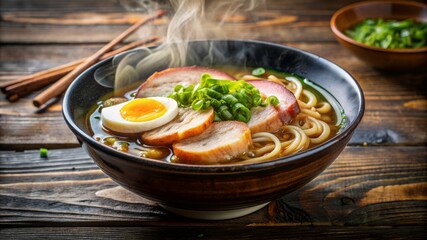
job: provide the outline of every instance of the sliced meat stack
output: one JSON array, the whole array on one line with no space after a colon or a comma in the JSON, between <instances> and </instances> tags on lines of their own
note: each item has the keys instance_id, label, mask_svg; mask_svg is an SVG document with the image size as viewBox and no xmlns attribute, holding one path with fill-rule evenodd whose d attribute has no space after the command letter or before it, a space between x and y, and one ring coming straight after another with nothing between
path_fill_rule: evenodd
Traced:
<instances>
[{"instance_id":1,"label":"sliced meat stack","mask_svg":"<svg viewBox=\"0 0 427 240\"><path fill-rule=\"evenodd\" d=\"M188 138L173 145L174 154L180 159L179 162L193 164L212 164L229 163L234 158L248 152L249 146L252 144L251 133L246 123L235 121L224 121L222 122L214 122L201 134L194 137Z\"/></svg>"},{"instance_id":2,"label":"sliced meat stack","mask_svg":"<svg viewBox=\"0 0 427 240\"><path fill-rule=\"evenodd\" d=\"M233 80L233 77L221 71L204 67L194 66L184 67L170 68L160 72L157 72L150 76L137 90L136 94L136 98L159 96L166 96L173 92L174 87L179 84L186 86L192 84L194 85L200 82L201 75L205 73L211 74L212 78L228 80Z\"/></svg>"},{"instance_id":3,"label":"sliced meat stack","mask_svg":"<svg viewBox=\"0 0 427 240\"><path fill-rule=\"evenodd\" d=\"M181 108L176 118L164 126L142 133L141 139L143 143L151 145L172 145L174 153L179 159L179 163L199 164L203 165L229 163L234 159L247 153L252 142L251 134L259 132L274 132L284 125L288 124L300 111L296 98L287 88L280 84L265 80L253 80L248 82L256 87L265 96L275 95L280 102L277 106L258 107L251 109L252 116L248 124L237 121L231 121L213 122L214 116L214 110L196 111L189 108ZM175 86L179 84L185 86L198 84L203 73L207 73L217 79L235 79L230 75L217 70L201 67L194 66L188 67L171 68L154 74L138 88L136 97L166 96L173 92Z\"/></svg>"}]
</instances>

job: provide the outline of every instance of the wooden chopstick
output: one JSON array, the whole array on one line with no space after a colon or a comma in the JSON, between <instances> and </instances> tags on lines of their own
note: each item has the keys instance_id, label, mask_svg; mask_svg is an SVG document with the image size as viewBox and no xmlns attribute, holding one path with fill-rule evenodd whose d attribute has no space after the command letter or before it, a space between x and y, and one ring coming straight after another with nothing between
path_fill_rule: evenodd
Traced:
<instances>
[{"instance_id":1,"label":"wooden chopstick","mask_svg":"<svg viewBox=\"0 0 427 240\"><path fill-rule=\"evenodd\" d=\"M85 60L84 58L79 60L46 70L42 71L44 74L40 74L41 72L33 74L31 75L37 76L32 78L24 77L25 81L18 81L17 83L11 84L4 88L4 92L8 100L12 102L17 101L20 97L24 96L49 84L59 79L64 76L71 71ZM101 56L99 60L103 60L117 54L139 46L144 46L155 45L160 42L158 37L153 37L143 40L138 40L125 45L119 48L109 52ZM8 82L14 82L13 80Z\"/></svg>"},{"instance_id":2,"label":"wooden chopstick","mask_svg":"<svg viewBox=\"0 0 427 240\"><path fill-rule=\"evenodd\" d=\"M33 103L34 106L39 107L45 103L50 99L59 95L66 90L69 85L77 76L91 65L97 62L101 56L111 49L129 35L135 31L141 26L146 24L151 21L164 15L167 12L160 10L155 13L143 19L132 26L126 30L118 36L95 53L89 57L82 63L75 68L69 73L55 83L47 89L34 98Z\"/></svg>"},{"instance_id":3,"label":"wooden chopstick","mask_svg":"<svg viewBox=\"0 0 427 240\"><path fill-rule=\"evenodd\" d=\"M24 76L20 78L0 83L0 87L1 91L5 93L10 91L10 86L16 85L28 81L32 82L37 81L43 81L44 78L50 78L48 77L54 78L55 74L62 75L56 79L58 79L70 71L83 62L87 58L84 58L74 61L58 66L48 69L44 70L28 75ZM158 40L158 37L152 37L145 40L140 40L132 42L123 46L122 47L105 54L101 57L101 59L109 57L116 54L133 48L141 45L148 44L154 41ZM106 54L111 54L107 56Z\"/></svg>"}]
</instances>

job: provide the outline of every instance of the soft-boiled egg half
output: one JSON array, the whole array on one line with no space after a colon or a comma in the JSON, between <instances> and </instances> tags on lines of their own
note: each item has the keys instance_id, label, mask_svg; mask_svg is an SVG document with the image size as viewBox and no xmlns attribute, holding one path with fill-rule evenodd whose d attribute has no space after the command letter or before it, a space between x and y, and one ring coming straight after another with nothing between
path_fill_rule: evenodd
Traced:
<instances>
[{"instance_id":1,"label":"soft-boiled egg half","mask_svg":"<svg viewBox=\"0 0 427 240\"><path fill-rule=\"evenodd\" d=\"M176 101L170 98L162 97L151 97L147 98L138 98L119 104L108 107L102 109L101 114L101 120L104 127L118 133L137 133L147 131L161 126L173 120L178 115L178 105Z\"/></svg>"}]
</instances>

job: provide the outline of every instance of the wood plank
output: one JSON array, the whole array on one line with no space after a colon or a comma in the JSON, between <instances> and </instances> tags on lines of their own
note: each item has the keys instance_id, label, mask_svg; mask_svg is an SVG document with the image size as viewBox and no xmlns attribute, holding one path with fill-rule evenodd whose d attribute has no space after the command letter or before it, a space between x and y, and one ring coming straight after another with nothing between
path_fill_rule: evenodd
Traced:
<instances>
[{"instance_id":1,"label":"wood plank","mask_svg":"<svg viewBox=\"0 0 427 240\"><path fill-rule=\"evenodd\" d=\"M4 95L2 95L0 102L0 136L0 149L5 150L16 150L46 148L54 148L75 147L79 146L77 139L67 126L62 116L61 109L61 103L57 103L49 108L48 112L38 112L39 110L33 106L30 98L26 99L22 99L16 103L12 104L5 100ZM29 96L30 97L35 96L35 93Z\"/></svg>"},{"instance_id":2,"label":"wood plank","mask_svg":"<svg viewBox=\"0 0 427 240\"><path fill-rule=\"evenodd\" d=\"M116 11L121 10L123 11L126 4L130 7L133 1L128 1L124 0L120 1L108 1L104 3L96 0L75 0L71 1L63 0L52 1L36 0L26 1L28 0L3 0L1 10L5 12L21 10L32 11L50 11L54 12L61 11L81 11L83 10L95 12L102 12L115 10ZM354 2L361 1L359 0L346 0L336 1L320 0L318 5L316 8L312 8L312 0L289 0L285 1L279 0L265 0L265 6L260 6L260 8L287 10L310 11L319 11L324 10L337 9ZM159 1L164 2L168 1Z\"/></svg>"},{"instance_id":3,"label":"wood plank","mask_svg":"<svg viewBox=\"0 0 427 240\"><path fill-rule=\"evenodd\" d=\"M329 15L325 15L320 19L310 20L290 14L286 16L264 16L260 14L253 19L260 18L265 18L261 22L257 23L252 19L246 19L245 22L238 23L230 22L221 28L222 32L218 34L218 38L240 39L255 39L267 41L281 41L294 42L305 41L309 42L330 41L335 41L335 40L329 29ZM0 36L0 42L4 44L13 43L13 44L20 43L32 44L37 43L49 44L68 43L106 43L125 30L129 26L123 24L117 25L109 24L107 20L104 24L94 25L90 25L58 24L54 25L26 22L24 21L35 21L30 19L16 19L20 23L0 22L0 31L9 33ZM157 21L156 25L144 27L144 31L140 31L136 35L142 36L153 35L163 35L167 24L163 21ZM50 20L59 23L62 21L77 23L82 21L67 19L67 15L60 18ZM122 20L113 20L116 22L127 22L133 17L124 15ZM91 16L91 18L109 18L104 16ZM128 41L134 40L135 36L131 36ZM317 22L313 27L313 21ZM87 32L93 33L88 36Z\"/></svg>"},{"instance_id":4,"label":"wood plank","mask_svg":"<svg viewBox=\"0 0 427 240\"><path fill-rule=\"evenodd\" d=\"M166 240L171 239L175 240L202 239L268 239L272 240L285 239L328 239L332 238L347 239L355 238L366 239L397 239L410 237L412 239L425 239L427 235L426 230L421 226L375 227L342 227L338 226L326 227L183 227L165 227L140 226L136 227L44 227L43 229L37 228L6 228L1 230L3 239L36 239L40 238L45 239L123 239L124 235L128 239L162 239Z\"/></svg>"},{"instance_id":5,"label":"wood plank","mask_svg":"<svg viewBox=\"0 0 427 240\"><path fill-rule=\"evenodd\" d=\"M96 44L84 44L82 45L3 45L0 51L0 75L6 76L9 75L23 75L32 73L57 66L68 63L81 58L89 56L98 50L104 45Z\"/></svg>"},{"instance_id":6,"label":"wood plank","mask_svg":"<svg viewBox=\"0 0 427 240\"><path fill-rule=\"evenodd\" d=\"M366 111L364 119L356 131L350 143L352 145L361 145L365 143L371 145L425 145L426 139L427 125L425 121L427 114L427 82L425 73L388 74L371 69L346 51L337 43L293 43L287 45L308 51L331 60L350 72L359 82L364 90L366 101ZM60 104L54 105L48 113L39 114L35 113L37 109L31 105L31 98L34 94L15 103L11 104L4 100L4 95L0 95L0 132L2 136L0 140L0 149L25 149L43 147L54 148L77 146L77 142L62 119ZM88 55L98 49L101 45L52 45L48 46L32 45L6 45L0 49L0 61L2 80L10 79L14 76L37 71L56 66ZM44 133L44 141L40 142L40 132ZM404 118L405 124L401 124Z\"/></svg>"},{"instance_id":7,"label":"wood plank","mask_svg":"<svg viewBox=\"0 0 427 240\"><path fill-rule=\"evenodd\" d=\"M92 26L80 25L74 26L52 25L54 26L39 24L10 24L6 22L0 22L0 32L8 32L8 34L2 34L0 37L0 42L3 44L15 44L19 43L30 44L38 43L47 44L70 43L76 44L85 43L107 43L117 36L129 27L129 25L98 25ZM141 38L147 36L158 36L160 32L156 27L150 26L145 26L143 30L139 30L127 39L127 41L134 41L137 35ZM92 34L85 34L89 32Z\"/></svg>"},{"instance_id":8,"label":"wood plank","mask_svg":"<svg viewBox=\"0 0 427 240\"><path fill-rule=\"evenodd\" d=\"M71 3L67 1L57 1L49 3L34 1L23 3L19 1L4 1L1 12L3 20L0 24L0 30L8 33L0 36L0 42L7 43L93 43L108 42L126 28L123 24L130 24L136 21L143 14L132 12L126 12L125 7L116 2L100 6L98 2L93 4L78 1ZM221 29L220 38L241 39L257 39L261 40L297 42L302 41L314 42L321 41L335 41L329 29L329 20L334 11L350 3L355 2L354 0L340 1L324 1L313 9L310 1L294 1L269 1L250 12L241 10L225 21L225 25ZM146 27L144 32L157 35L165 30L168 22L164 19L155 22L155 27ZM90 35L84 34L91 31ZM127 1L119 1L123 3Z\"/></svg>"},{"instance_id":9,"label":"wood plank","mask_svg":"<svg viewBox=\"0 0 427 240\"><path fill-rule=\"evenodd\" d=\"M125 7L121 5L124 1L110 2L104 5L93 0L89 2L83 1L55 1L51 2L37 1L2 1L0 31L9 33L0 35L0 42L9 43L106 43L125 29L124 24L130 24L140 18L142 13L126 12ZM335 11L344 6L358 1L354 0L336 1L318 1L314 9L311 0L301 1L296 0L288 1L271 0L258 7L252 12L239 11L232 17L226 20L221 30L220 38L241 39L255 39L269 41L304 42L335 41L329 27L329 19ZM144 33L158 35L165 30L167 23L164 19L155 22L154 27L146 27ZM88 32L92 34L84 34Z\"/></svg>"},{"instance_id":10,"label":"wood plank","mask_svg":"<svg viewBox=\"0 0 427 240\"><path fill-rule=\"evenodd\" d=\"M314 180L302 188L272 203L267 207L255 213L241 218L218 222L202 222L181 218L168 213L154 203L131 193L120 187L101 172L81 148L48 151L49 158L40 158L38 151L13 152L7 151L0 152L0 223L27 225L37 222L51 226L70 223L74 226L85 226L89 224L101 225L107 223L114 223L144 225L149 224L153 226L167 222L169 226L183 225L206 226L224 225L231 226L242 226L250 224L258 226L361 226L422 225L427 223L427 210L425 206L427 198L427 151L425 147L347 147L335 162Z\"/></svg>"}]
</instances>

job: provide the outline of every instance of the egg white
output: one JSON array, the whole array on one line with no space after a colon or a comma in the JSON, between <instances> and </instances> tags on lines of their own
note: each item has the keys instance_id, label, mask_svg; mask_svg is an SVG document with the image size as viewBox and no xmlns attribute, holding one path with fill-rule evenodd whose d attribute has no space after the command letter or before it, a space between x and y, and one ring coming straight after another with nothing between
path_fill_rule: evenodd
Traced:
<instances>
[{"instance_id":1,"label":"egg white","mask_svg":"<svg viewBox=\"0 0 427 240\"><path fill-rule=\"evenodd\" d=\"M177 102L173 99L164 97L151 97L149 98L162 103L167 110L165 114L155 119L149 121L141 122L133 122L123 119L120 113L120 109L125 105L134 100L132 100L119 104L108 107L102 109L101 114L101 119L103 126L115 132L122 133L137 133L147 131L161 126L171 121L177 116L178 112L178 106Z\"/></svg>"}]
</instances>

